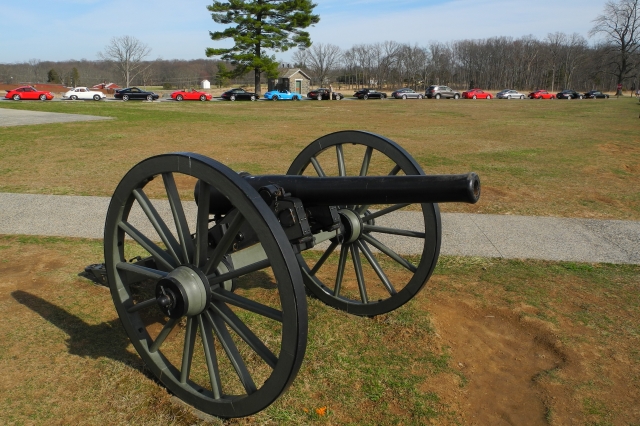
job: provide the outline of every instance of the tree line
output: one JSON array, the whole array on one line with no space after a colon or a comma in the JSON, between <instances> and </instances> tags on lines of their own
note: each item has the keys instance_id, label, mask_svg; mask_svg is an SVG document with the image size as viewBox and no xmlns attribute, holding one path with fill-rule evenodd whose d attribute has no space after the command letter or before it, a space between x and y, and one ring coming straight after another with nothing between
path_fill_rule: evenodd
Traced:
<instances>
[{"instance_id":1,"label":"tree line","mask_svg":"<svg viewBox=\"0 0 640 426\"><path fill-rule=\"evenodd\" d=\"M610 71L608 50L606 45L589 45L582 35L558 33L549 34L543 41L530 36L518 38L498 37L475 40L462 40L446 43L432 42L424 46L389 41L381 43L359 44L344 50L335 45L316 43L309 49L294 53L294 63L303 69L319 84L334 82L353 88L367 86L389 88L405 86L421 90L433 84L452 86L461 89L476 87L491 90L510 88L522 90L543 89L554 91L566 88L581 90L601 89L612 90L616 88L617 78ZM637 71L629 83L635 86L637 82Z\"/></svg>"},{"instance_id":2,"label":"tree line","mask_svg":"<svg viewBox=\"0 0 640 426\"><path fill-rule=\"evenodd\" d=\"M606 45L588 45L586 39L578 34L552 33L540 41L531 36L518 38L498 37L476 40L461 40L448 43L432 42L424 46L389 41L382 43L360 44L344 49L331 44L315 43L308 49L295 51L291 65L302 68L312 79L312 84L320 86L334 82L349 89L370 86L389 89L407 86L420 91L432 84L447 85L458 88L479 87L489 90L508 88L523 90L542 88L553 91L568 88L583 90L597 89L611 91L616 90L617 80L609 63L609 52ZM54 82L68 85L92 85L104 82L125 83L120 71L104 60L91 61L85 60L56 62L32 60L18 64L0 64L0 81L10 84ZM232 76L233 65L228 62L210 59L186 60L159 60L143 61L143 71L129 82L133 85L151 85L171 88L194 87L205 79L222 86L230 84L252 84L251 76ZM635 69L625 88L634 89L638 86L638 73Z\"/></svg>"}]
</instances>

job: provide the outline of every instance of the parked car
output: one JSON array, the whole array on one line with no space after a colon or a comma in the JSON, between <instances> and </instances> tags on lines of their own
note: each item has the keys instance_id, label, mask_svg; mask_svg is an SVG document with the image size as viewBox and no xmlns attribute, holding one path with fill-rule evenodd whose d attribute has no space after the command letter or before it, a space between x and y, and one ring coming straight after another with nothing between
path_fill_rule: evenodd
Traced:
<instances>
[{"instance_id":1,"label":"parked car","mask_svg":"<svg viewBox=\"0 0 640 426\"><path fill-rule=\"evenodd\" d=\"M462 93L462 98L469 99L487 99L489 100L493 98L492 94L479 89L471 89Z\"/></svg>"},{"instance_id":2,"label":"parked car","mask_svg":"<svg viewBox=\"0 0 640 426\"><path fill-rule=\"evenodd\" d=\"M368 98L375 99L386 99L387 95L386 93L382 92L380 92L374 89L370 89L366 88L367 89L362 89L354 93L354 97L365 100L370 99Z\"/></svg>"},{"instance_id":3,"label":"parked car","mask_svg":"<svg viewBox=\"0 0 640 426\"><path fill-rule=\"evenodd\" d=\"M302 95L297 93L293 93L287 90L272 90L274 91L269 91L264 94L264 98L268 100L274 100L272 101L283 100L294 100L298 101L302 99Z\"/></svg>"},{"instance_id":4,"label":"parked car","mask_svg":"<svg viewBox=\"0 0 640 426\"><path fill-rule=\"evenodd\" d=\"M525 99L526 95L515 90L511 89L506 89L497 93L496 98L501 99Z\"/></svg>"},{"instance_id":5,"label":"parked car","mask_svg":"<svg viewBox=\"0 0 640 426\"><path fill-rule=\"evenodd\" d=\"M559 99L583 99L583 95L573 90L564 90L561 92L556 94L556 98Z\"/></svg>"},{"instance_id":6,"label":"parked car","mask_svg":"<svg viewBox=\"0 0 640 426\"><path fill-rule=\"evenodd\" d=\"M444 98L449 98L458 99L462 96L459 91L454 90L447 86L433 85L426 89L425 94L428 98L433 98L437 99Z\"/></svg>"},{"instance_id":7,"label":"parked car","mask_svg":"<svg viewBox=\"0 0 640 426\"><path fill-rule=\"evenodd\" d=\"M318 88L308 92L307 97L311 99L322 100L328 100L330 91L326 88ZM332 91L332 99L336 100L340 100L345 97L339 92Z\"/></svg>"},{"instance_id":8,"label":"parked car","mask_svg":"<svg viewBox=\"0 0 640 426\"><path fill-rule=\"evenodd\" d=\"M106 96L103 92L97 91L93 91L86 87L77 87L73 89L66 92L62 97L63 99L78 100L92 100L99 101L106 98Z\"/></svg>"},{"instance_id":9,"label":"parked car","mask_svg":"<svg viewBox=\"0 0 640 426\"><path fill-rule=\"evenodd\" d=\"M5 98L8 99L12 99L16 101L21 100L51 100L55 96L48 91L41 91L31 86L23 86L7 91Z\"/></svg>"},{"instance_id":10,"label":"parked car","mask_svg":"<svg viewBox=\"0 0 640 426\"><path fill-rule=\"evenodd\" d=\"M545 90L537 90L531 93L527 96L531 99L556 99L555 95Z\"/></svg>"},{"instance_id":11,"label":"parked car","mask_svg":"<svg viewBox=\"0 0 640 426\"><path fill-rule=\"evenodd\" d=\"M210 101L213 97L208 93L192 89L188 90L181 90L171 93L170 97L177 101L187 100L191 100Z\"/></svg>"},{"instance_id":12,"label":"parked car","mask_svg":"<svg viewBox=\"0 0 640 426\"><path fill-rule=\"evenodd\" d=\"M605 94L600 91L593 90L588 92L584 93L584 98L589 99L599 99L597 98L608 99L610 95L606 94Z\"/></svg>"},{"instance_id":13,"label":"parked car","mask_svg":"<svg viewBox=\"0 0 640 426\"><path fill-rule=\"evenodd\" d=\"M423 95L409 88L403 88L395 91L391 94L392 97L398 99L423 99Z\"/></svg>"},{"instance_id":14,"label":"parked car","mask_svg":"<svg viewBox=\"0 0 640 426\"><path fill-rule=\"evenodd\" d=\"M150 101L159 99L159 95L152 92L145 91L137 87L128 88L117 90L114 94L114 98L118 99L122 99L123 101L134 100L146 100Z\"/></svg>"},{"instance_id":15,"label":"parked car","mask_svg":"<svg viewBox=\"0 0 640 426\"><path fill-rule=\"evenodd\" d=\"M231 101L242 100L247 100L254 101L258 99L259 95L255 93L251 92L247 92L247 91L241 88L236 88L225 92L221 94L222 99Z\"/></svg>"}]
</instances>

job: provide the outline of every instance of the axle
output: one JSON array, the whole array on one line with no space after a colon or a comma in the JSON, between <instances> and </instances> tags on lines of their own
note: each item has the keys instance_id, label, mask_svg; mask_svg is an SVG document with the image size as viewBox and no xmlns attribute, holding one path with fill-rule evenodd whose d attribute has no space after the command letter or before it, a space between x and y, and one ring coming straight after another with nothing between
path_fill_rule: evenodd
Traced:
<instances>
[{"instance_id":1,"label":"axle","mask_svg":"<svg viewBox=\"0 0 640 426\"><path fill-rule=\"evenodd\" d=\"M352 177L313 177L293 175L279 175L245 176L244 179L256 190L272 185L280 186L292 197L298 198L307 206L319 205L330 206L366 204L427 203L462 202L475 204L480 196L480 182L477 174L472 172L467 174L453 175L362 176ZM226 198L212 187L210 202L210 214L224 214L232 207ZM197 200L199 181L194 192Z\"/></svg>"}]
</instances>

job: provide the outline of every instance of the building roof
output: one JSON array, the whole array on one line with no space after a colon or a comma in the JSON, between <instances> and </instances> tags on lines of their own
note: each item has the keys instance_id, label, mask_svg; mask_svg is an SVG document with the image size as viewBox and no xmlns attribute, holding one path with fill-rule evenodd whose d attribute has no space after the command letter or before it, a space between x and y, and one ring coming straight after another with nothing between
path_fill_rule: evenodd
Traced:
<instances>
[{"instance_id":1,"label":"building roof","mask_svg":"<svg viewBox=\"0 0 640 426\"><path fill-rule=\"evenodd\" d=\"M279 71L279 78L289 78L293 77L296 73L300 73L301 74L306 78L310 80L310 76L309 76L299 68L281 68Z\"/></svg>"}]
</instances>

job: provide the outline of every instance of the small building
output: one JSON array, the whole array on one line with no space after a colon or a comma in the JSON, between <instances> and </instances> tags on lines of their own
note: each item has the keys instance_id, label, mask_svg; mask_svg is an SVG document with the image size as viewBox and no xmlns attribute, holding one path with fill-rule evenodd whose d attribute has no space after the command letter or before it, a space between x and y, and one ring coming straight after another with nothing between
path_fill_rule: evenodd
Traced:
<instances>
[{"instance_id":1,"label":"small building","mask_svg":"<svg viewBox=\"0 0 640 426\"><path fill-rule=\"evenodd\" d=\"M297 93L304 95L310 91L310 82L311 78L299 68L280 68L278 78L274 79L268 79L268 90L289 90L290 92Z\"/></svg>"},{"instance_id":2,"label":"small building","mask_svg":"<svg viewBox=\"0 0 640 426\"><path fill-rule=\"evenodd\" d=\"M210 81L205 79L206 80L202 80L200 86L203 89L209 89L211 88Z\"/></svg>"}]
</instances>

